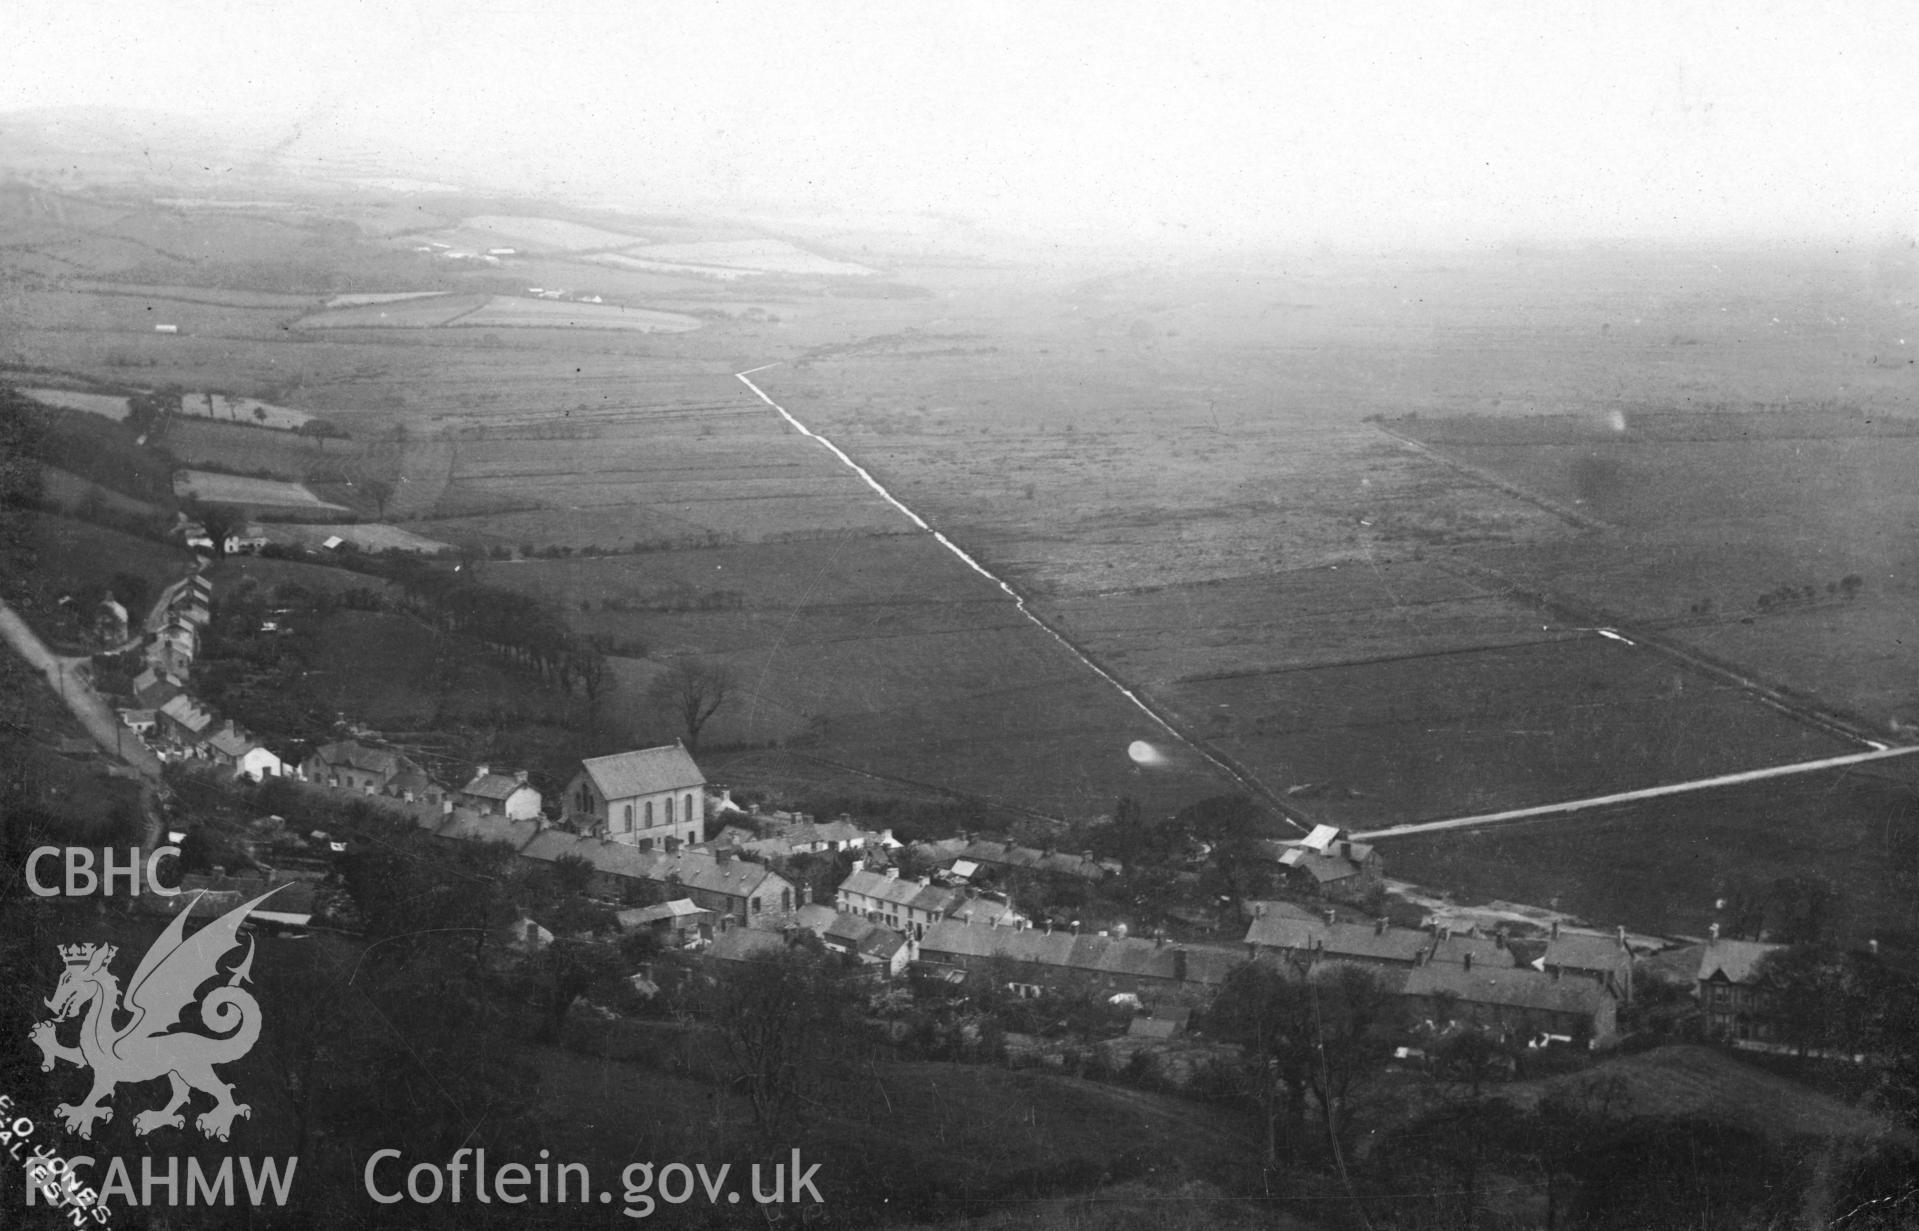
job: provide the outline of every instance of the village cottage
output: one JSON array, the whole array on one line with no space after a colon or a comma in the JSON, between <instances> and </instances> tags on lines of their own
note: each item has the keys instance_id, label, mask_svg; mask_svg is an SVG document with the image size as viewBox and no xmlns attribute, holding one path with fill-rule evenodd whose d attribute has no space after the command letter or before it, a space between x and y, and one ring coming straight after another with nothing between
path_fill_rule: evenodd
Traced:
<instances>
[{"instance_id":1,"label":"village cottage","mask_svg":"<svg viewBox=\"0 0 1919 1231\"><path fill-rule=\"evenodd\" d=\"M1022 925L997 926L948 920L931 927L918 945L921 962L966 971L968 978L999 978L1018 995L1036 996L1042 991L1091 991L1101 995L1131 994L1165 1000L1197 1001L1210 996L1245 959L1230 948L1177 945L1160 936L1140 937L1036 929Z\"/></svg>"},{"instance_id":2,"label":"village cottage","mask_svg":"<svg viewBox=\"0 0 1919 1231\"><path fill-rule=\"evenodd\" d=\"M901 878L895 866L873 871L864 860L856 860L851 872L838 888L835 902L839 911L857 915L902 933L911 942L918 942L932 925L952 916L1009 923L1024 920L1011 906L986 898L969 896L965 890L932 885L927 877Z\"/></svg>"},{"instance_id":3,"label":"village cottage","mask_svg":"<svg viewBox=\"0 0 1919 1231\"><path fill-rule=\"evenodd\" d=\"M370 794L380 794L400 773L418 769L406 757L391 751L369 747L354 740L344 740L321 745L300 765L301 774L310 782Z\"/></svg>"},{"instance_id":4,"label":"village cottage","mask_svg":"<svg viewBox=\"0 0 1919 1231\"><path fill-rule=\"evenodd\" d=\"M487 765L482 765L476 768L474 777L458 792L457 804L484 814L504 816L513 819L530 819L540 814L542 799L540 792L528 783L526 771L522 770L510 775L492 773Z\"/></svg>"},{"instance_id":5,"label":"village cottage","mask_svg":"<svg viewBox=\"0 0 1919 1231\"><path fill-rule=\"evenodd\" d=\"M764 865L732 857L730 852L645 849L608 838L578 836L559 829L545 828L521 849L521 857L549 864L569 855L586 860L593 868L593 890L615 899L646 891L667 900L688 899L721 919L754 928L777 928L788 922L802 902L796 885Z\"/></svg>"},{"instance_id":6,"label":"village cottage","mask_svg":"<svg viewBox=\"0 0 1919 1231\"><path fill-rule=\"evenodd\" d=\"M1526 1040L1553 1034L1587 1044L1607 1042L1617 1031L1617 1000L1607 982L1597 978L1555 975L1525 967L1488 967L1469 960L1460 965L1431 961L1389 978L1401 980L1396 986L1412 1017L1463 1022Z\"/></svg>"},{"instance_id":7,"label":"village cottage","mask_svg":"<svg viewBox=\"0 0 1919 1231\"><path fill-rule=\"evenodd\" d=\"M567 820L575 826L642 849L696 844L703 841L705 778L683 744L675 744L587 759L565 788L563 803Z\"/></svg>"}]
</instances>

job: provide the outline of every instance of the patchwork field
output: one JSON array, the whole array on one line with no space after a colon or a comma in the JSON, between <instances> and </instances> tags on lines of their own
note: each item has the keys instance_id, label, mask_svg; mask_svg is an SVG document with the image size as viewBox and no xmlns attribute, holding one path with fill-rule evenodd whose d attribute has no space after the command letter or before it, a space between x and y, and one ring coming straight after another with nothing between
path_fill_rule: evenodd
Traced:
<instances>
[{"instance_id":1,"label":"patchwork field","mask_svg":"<svg viewBox=\"0 0 1919 1231\"><path fill-rule=\"evenodd\" d=\"M1224 790L1225 782L1201 763L1182 761L1144 779L1125 753L1133 738L1164 742L1164 731L1017 612L996 587L965 568L923 533L652 553L602 559L540 560L488 566L487 580L552 597L583 630L616 641L641 640L656 657L695 650L729 664L740 683L735 698L716 718L707 738L717 745L783 740L798 749L876 773L948 786L995 801L1055 814L1083 816L1109 811L1120 792L1137 794L1149 807L1177 808L1179 801ZM649 673L637 664L626 668L626 697L642 692Z\"/></svg>"},{"instance_id":2,"label":"patchwork field","mask_svg":"<svg viewBox=\"0 0 1919 1231\"><path fill-rule=\"evenodd\" d=\"M1585 509L1618 531L1584 538L1567 550L1496 544L1472 549L1473 557L1513 581L1620 620L1671 628L1676 639L1764 679L1826 702L1884 730L1913 719L1916 695L1900 683L1919 669L1919 646L1910 613L1919 585L1919 551L1906 528L1919 523L1919 498L1908 478L1919 465L1919 422L1829 408L1788 412L1619 415L1604 422L1578 416L1397 421L1391 427L1525 488Z\"/></svg>"},{"instance_id":3,"label":"patchwork field","mask_svg":"<svg viewBox=\"0 0 1919 1231\"><path fill-rule=\"evenodd\" d=\"M662 266L717 267L753 272L845 277L874 275L875 271L865 266L850 262L832 260L798 247L785 240L763 239L660 244L628 249L625 255L648 263Z\"/></svg>"}]
</instances>

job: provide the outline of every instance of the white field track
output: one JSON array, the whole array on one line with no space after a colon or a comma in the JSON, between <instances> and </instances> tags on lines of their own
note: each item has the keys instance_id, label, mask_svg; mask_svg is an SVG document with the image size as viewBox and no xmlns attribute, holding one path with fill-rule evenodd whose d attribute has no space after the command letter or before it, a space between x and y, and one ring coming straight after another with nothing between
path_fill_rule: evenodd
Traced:
<instances>
[{"instance_id":1,"label":"white field track","mask_svg":"<svg viewBox=\"0 0 1919 1231\"><path fill-rule=\"evenodd\" d=\"M1620 804L1850 766L1919 753L1919 747L1896 747L1740 772L1595 797L1492 813L1407 824L1353 834L1354 839L1367 841L1459 829L1475 828L1577 813Z\"/></svg>"},{"instance_id":2,"label":"white field track","mask_svg":"<svg viewBox=\"0 0 1919 1231\"><path fill-rule=\"evenodd\" d=\"M1304 831L1295 813L1255 778L1188 737L1124 683L1086 655L1080 648L1032 611L1021 594L886 489L878 480L831 440L811 430L748 378L752 374L779 365L769 364L734 374L742 383L800 434L822 445L866 485L975 573L989 581L1011 598L1018 613L1063 647L1087 668L1109 684L1166 733L1248 791L1267 801L1290 823Z\"/></svg>"}]
</instances>

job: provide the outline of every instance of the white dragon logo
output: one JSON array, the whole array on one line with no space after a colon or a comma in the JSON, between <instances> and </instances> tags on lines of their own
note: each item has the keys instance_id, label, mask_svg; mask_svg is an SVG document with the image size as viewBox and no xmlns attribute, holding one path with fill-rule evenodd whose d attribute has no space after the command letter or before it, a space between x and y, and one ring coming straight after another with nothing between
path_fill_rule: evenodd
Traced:
<instances>
[{"instance_id":1,"label":"white dragon logo","mask_svg":"<svg viewBox=\"0 0 1919 1231\"><path fill-rule=\"evenodd\" d=\"M112 1109L104 1105L120 1084L169 1077L172 1096L165 1107L137 1113L132 1121L137 1134L145 1135L163 1127L185 1127L180 1110L195 1089L211 1095L216 1104L194 1122L207 1137L227 1140L234 1117L250 1117L250 1106L232 1099L232 1086L218 1078L212 1066L238 1060L252 1048L260 1032L261 1009L254 995L237 985L250 978L253 950L249 937L246 956L221 985L198 1000L201 1021L218 1036L174 1030L201 986L220 975L217 963L239 944L237 933L247 914L284 885L232 909L187 939L184 926L200 894L178 912L141 960L122 1001L118 980L109 969L117 947L88 944L59 947L66 968L48 1004L55 1016L32 1027L28 1037L43 1053L42 1071L51 1071L57 1059L93 1070L93 1089L81 1105L61 1104L55 1110L68 1130L90 1140L95 1122L111 1120ZM62 1045L55 1036L58 1025L86 1009L77 1047Z\"/></svg>"}]
</instances>

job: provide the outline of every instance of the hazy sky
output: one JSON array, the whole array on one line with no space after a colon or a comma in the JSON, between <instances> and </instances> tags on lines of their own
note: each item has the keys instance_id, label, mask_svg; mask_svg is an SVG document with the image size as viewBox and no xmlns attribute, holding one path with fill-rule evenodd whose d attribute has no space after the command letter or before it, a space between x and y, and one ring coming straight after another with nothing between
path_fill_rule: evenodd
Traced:
<instances>
[{"instance_id":1,"label":"hazy sky","mask_svg":"<svg viewBox=\"0 0 1919 1231\"><path fill-rule=\"evenodd\" d=\"M1490 240L1518 235L1912 234L1919 230L1919 4L1901 3L1245 4L1201 0L978 3L642 2L435 0L8 0L0 46L0 108L97 103L276 121L322 142L346 132L402 149L429 146L581 189L648 189L672 198L723 195L955 213L1024 226L1047 224L1228 239Z\"/></svg>"}]
</instances>

